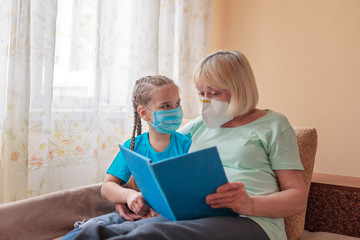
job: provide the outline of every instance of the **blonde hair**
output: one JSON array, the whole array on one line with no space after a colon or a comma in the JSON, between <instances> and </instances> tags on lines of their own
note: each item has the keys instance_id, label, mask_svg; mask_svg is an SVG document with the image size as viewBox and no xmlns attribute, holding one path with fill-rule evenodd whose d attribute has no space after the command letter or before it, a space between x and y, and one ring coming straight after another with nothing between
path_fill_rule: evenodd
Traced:
<instances>
[{"instance_id":1,"label":"blonde hair","mask_svg":"<svg viewBox=\"0 0 360 240\"><path fill-rule=\"evenodd\" d=\"M255 109L256 105L257 105L259 96L253 72L249 63L245 56L241 53L237 51L217 51L204 58L196 67L192 77L197 89L203 81L205 82L215 89L220 90L226 90L230 91L231 96L229 109L229 113L233 116L243 116Z\"/></svg>"},{"instance_id":2,"label":"blonde hair","mask_svg":"<svg viewBox=\"0 0 360 240\"><path fill-rule=\"evenodd\" d=\"M133 89L132 98L133 109L134 119L134 123L130 145L130 149L134 151L135 147L135 137L142 134L142 127L141 118L136 110L140 106L147 106L151 101L154 95L156 90L160 87L167 85L176 85L173 80L165 76L159 75L154 76L150 76L144 77L136 81ZM128 181L124 187L131 188L137 191L140 191L132 175L131 175Z\"/></svg>"}]
</instances>

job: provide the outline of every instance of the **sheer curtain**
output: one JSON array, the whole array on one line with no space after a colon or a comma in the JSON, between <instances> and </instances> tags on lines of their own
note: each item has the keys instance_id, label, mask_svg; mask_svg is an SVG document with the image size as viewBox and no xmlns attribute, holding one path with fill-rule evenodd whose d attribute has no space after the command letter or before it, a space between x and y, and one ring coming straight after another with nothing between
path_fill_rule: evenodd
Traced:
<instances>
[{"instance_id":1,"label":"sheer curtain","mask_svg":"<svg viewBox=\"0 0 360 240\"><path fill-rule=\"evenodd\" d=\"M101 1L85 0L71 1L41 0L0 0L0 136L0 202L7 202L73 187L86 185L102 181L106 171L118 151L118 144L130 137L133 119L131 107L131 92L134 81L143 76L158 74L166 75L173 78L181 88L185 117L192 118L198 114L199 105L195 89L190 79L194 66L208 53L211 0L166 0L107 0Z\"/></svg>"}]
</instances>

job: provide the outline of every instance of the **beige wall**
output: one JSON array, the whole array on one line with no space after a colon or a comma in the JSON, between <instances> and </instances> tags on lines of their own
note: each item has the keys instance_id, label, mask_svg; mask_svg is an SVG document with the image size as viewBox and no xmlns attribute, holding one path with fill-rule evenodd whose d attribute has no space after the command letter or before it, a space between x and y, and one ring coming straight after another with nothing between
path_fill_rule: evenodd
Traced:
<instances>
[{"instance_id":1,"label":"beige wall","mask_svg":"<svg viewBox=\"0 0 360 240\"><path fill-rule=\"evenodd\" d=\"M257 81L260 94L259 108L270 108L286 115L293 126L314 127L318 130L318 148L314 172L347 176L360 177L360 27L360 0L354 0L238 0L213 0L213 5L211 36L211 51L222 49L231 50L235 49L244 53L248 58L253 68Z\"/></svg>"}]
</instances>

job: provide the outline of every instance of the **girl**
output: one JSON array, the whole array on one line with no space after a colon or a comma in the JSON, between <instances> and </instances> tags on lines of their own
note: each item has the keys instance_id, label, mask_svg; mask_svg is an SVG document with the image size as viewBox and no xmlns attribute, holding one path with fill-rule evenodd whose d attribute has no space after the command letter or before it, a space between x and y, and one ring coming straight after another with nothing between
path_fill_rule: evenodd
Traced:
<instances>
[{"instance_id":1,"label":"girl","mask_svg":"<svg viewBox=\"0 0 360 240\"><path fill-rule=\"evenodd\" d=\"M129 148L136 152L149 158L155 162L163 159L182 154L187 153L191 144L190 138L176 132L182 122L183 114L180 102L179 89L172 80L164 76L147 76L136 81L133 92L132 98L134 114L134 125L131 139L127 140L124 144L124 147ZM101 193L102 197L115 204L117 212L110 213L96 218L91 219L84 224L82 223L78 224L73 231L67 234L63 239L73 239L87 223L94 222L103 225L109 225L123 222L124 220L133 221L139 219L152 217L156 215L154 211L145 205L143 197L131 175L131 174L120 151L107 171L107 174L101 188ZM141 118L149 124L149 131L145 133L141 134L142 127L141 122Z\"/></svg>"}]
</instances>

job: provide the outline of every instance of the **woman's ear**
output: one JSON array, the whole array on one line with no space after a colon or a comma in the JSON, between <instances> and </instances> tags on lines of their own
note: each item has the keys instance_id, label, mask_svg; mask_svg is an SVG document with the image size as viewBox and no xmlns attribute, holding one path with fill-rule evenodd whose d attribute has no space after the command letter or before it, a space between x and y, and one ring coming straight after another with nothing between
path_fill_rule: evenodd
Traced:
<instances>
[{"instance_id":1,"label":"woman's ear","mask_svg":"<svg viewBox=\"0 0 360 240\"><path fill-rule=\"evenodd\" d=\"M144 108L146 107L141 106L138 106L137 111L140 117L145 121L149 121L150 119L150 117L148 115L148 111Z\"/></svg>"}]
</instances>

